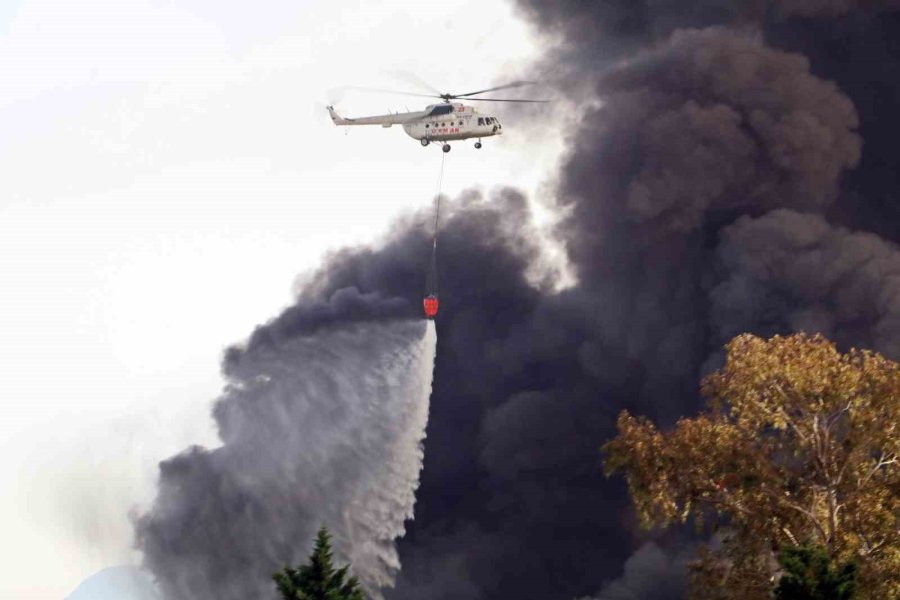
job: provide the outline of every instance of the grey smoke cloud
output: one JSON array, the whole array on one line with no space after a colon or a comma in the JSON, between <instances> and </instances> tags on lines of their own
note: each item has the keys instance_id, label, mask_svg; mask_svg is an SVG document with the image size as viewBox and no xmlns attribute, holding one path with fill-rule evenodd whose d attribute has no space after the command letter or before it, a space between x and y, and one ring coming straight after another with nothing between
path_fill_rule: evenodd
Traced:
<instances>
[{"instance_id":1,"label":"grey smoke cloud","mask_svg":"<svg viewBox=\"0 0 900 600\"><path fill-rule=\"evenodd\" d=\"M823 217L786 210L777 210L756 219L743 217L722 231L717 257L722 280L711 290L711 321L718 340L724 342L740 332L753 331L768 335L796 331L823 334L846 346L854 345L875 349L895 359L900 358L900 248L872 234L852 231L829 224Z\"/></svg>"},{"instance_id":2,"label":"grey smoke cloud","mask_svg":"<svg viewBox=\"0 0 900 600\"><path fill-rule=\"evenodd\" d=\"M783 14L805 17L835 17L845 15L852 11L895 10L900 7L900 1L896 0L778 0L777 5Z\"/></svg>"},{"instance_id":3,"label":"grey smoke cloud","mask_svg":"<svg viewBox=\"0 0 900 600\"><path fill-rule=\"evenodd\" d=\"M625 562L622 576L610 582L597 594L590 598L583 598L579 600L682 600L687 592L687 572L689 563L693 560L693 548L689 546L685 548L666 551L653 542L648 542L643 545Z\"/></svg>"},{"instance_id":4,"label":"grey smoke cloud","mask_svg":"<svg viewBox=\"0 0 900 600\"><path fill-rule=\"evenodd\" d=\"M146 566L156 575L168 600L208 598L233 599L270 596L274 589L269 576L284 565L302 564L316 530L322 523L333 531L338 559L351 562L371 598L381 598L381 589L392 585L400 564L393 541L404 533L406 520L412 518L421 467L436 338L433 327L420 321L352 322L323 326L288 339L269 335L267 344L251 343L229 372L229 383L214 410L223 446L212 450L194 447L160 464L160 492L151 510L136 521L137 538Z\"/></svg>"},{"instance_id":5,"label":"grey smoke cloud","mask_svg":"<svg viewBox=\"0 0 900 600\"><path fill-rule=\"evenodd\" d=\"M604 74L597 87L604 105L586 114L578 129L592 134L575 137L561 192L563 204L576 204L571 224L592 230L601 216L607 228L634 223L686 231L699 227L708 211L759 210L783 206L821 210L836 198L839 176L859 161L861 146L854 105L832 84L810 74L808 61L801 56L774 50L748 35L720 28L676 32L669 41ZM608 211L598 212L596 204L609 205Z\"/></svg>"}]
</instances>

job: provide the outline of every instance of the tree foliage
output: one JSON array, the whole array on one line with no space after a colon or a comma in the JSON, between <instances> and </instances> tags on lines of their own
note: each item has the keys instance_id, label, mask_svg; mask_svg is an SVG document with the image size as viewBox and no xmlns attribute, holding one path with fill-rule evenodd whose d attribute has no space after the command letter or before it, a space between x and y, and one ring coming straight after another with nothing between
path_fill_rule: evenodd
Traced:
<instances>
[{"instance_id":1,"label":"tree foliage","mask_svg":"<svg viewBox=\"0 0 900 600\"><path fill-rule=\"evenodd\" d=\"M332 553L329 533L323 526L318 533L313 551L309 558L309 563L295 568L286 567L272 575L283 600L365 600L357 577L349 577L349 564L336 570L332 563Z\"/></svg>"},{"instance_id":2,"label":"tree foliage","mask_svg":"<svg viewBox=\"0 0 900 600\"><path fill-rule=\"evenodd\" d=\"M703 380L701 389L708 401L708 409L695 418L682 418L670 432L660 432L649 420L623 412L618 419L619 435L605 446L607 474L623 472L642 524L650 528L693 519L700 527L709 522L728 531L723 548L702 556L694 575L702 586L718 585L730 590L724 598L769 598L778 567L775 557L782 548L801 545L808 540L824 549L830 558L841 563L858 561L861 597L900 598L900 464L900 366L874 352L853 350L843 355L823 336L777 336L768 341L745 334L729 342L725 367Z\"/></svg>"},{"instance_id":3,"label":"tree foliage","mask_svg":"<svg viewBox=\"0 0 900 600\"><path fill-rule=\"evenodd\" d=\"M824 548L809 545L798 547L786 547L779 553L779 563L783 571L774 595L775 600L854 600L856 588L857 567L854 561L835 567L832 559Z\"/></svg>"}]
</instances>

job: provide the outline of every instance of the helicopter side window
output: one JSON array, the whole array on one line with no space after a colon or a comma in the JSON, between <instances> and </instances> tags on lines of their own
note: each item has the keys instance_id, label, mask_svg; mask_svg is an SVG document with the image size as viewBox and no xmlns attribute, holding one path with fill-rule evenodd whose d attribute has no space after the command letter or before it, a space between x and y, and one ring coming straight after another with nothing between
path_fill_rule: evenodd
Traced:
<instances>
[{"instance_id":1,"label":"helicopter side window","mask_svg":"<svg viewBox=\"0 0 900 600\"><path fill-rule=\"evenodd\" d=\"M478 125L484 125L484 119L483 117L479 117L478 120Z\"/></svg>"}]
</instances>

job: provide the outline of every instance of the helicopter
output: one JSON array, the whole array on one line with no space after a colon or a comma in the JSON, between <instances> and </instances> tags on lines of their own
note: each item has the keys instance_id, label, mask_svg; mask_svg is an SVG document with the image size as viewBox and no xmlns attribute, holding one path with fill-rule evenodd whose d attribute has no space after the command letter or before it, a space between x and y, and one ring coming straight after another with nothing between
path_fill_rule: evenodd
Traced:
<instances>
[{"instance_id":1,"label":"helicopter","mask_svg":"<svg viewBox=\"0 0 900 600\"><path fill-rule=\"evenodd\" d=\"M503 134L503 126L496 116L482 113L475 107L454 100L494 102L541 103L550 102L546 100L485 98L472 97L485 93L535 84L531 81L517 81L511 83L478 91L461 94L440 93L434 94L424 94L365 88L351 88L355 90L395 93L419 97L440 98L443 102L426 106L424 110L420 111L379 115L355 118L345 118L338 114L332 105L327 107L330 116L335 125L341 126L362 125L380 125L386 129L394 125L400 125L409 136L419 141L424 148L433 142L440 143L444 153L449 152L451 148L449 142L476 138L475 149L482 148L482 139Z\"/></svg>"}]
</instances>

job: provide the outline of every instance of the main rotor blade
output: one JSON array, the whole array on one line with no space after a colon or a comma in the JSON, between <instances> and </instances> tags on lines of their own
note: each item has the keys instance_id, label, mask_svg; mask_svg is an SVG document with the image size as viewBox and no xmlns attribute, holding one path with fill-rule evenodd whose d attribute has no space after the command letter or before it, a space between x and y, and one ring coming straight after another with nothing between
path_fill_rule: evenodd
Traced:
<instances>
[{"instance_id":1,"label":"main rotor blade","mask_svg":"<svg viewBox=\"0 0 900 600\"><path fill-rule=\"evenodd\" d=\"M483 98L467 98L466 101L493 102L507 102L530 103L547 103L554 102L551 100L541 100L519 99L499 99L491 98L493 99Z\"/></svg>"},{"instance_id":2,"label":"main rotor blade","mask_svg":"<svg viewBox=\"0 0 900 600\"><path fill-rule=\"evenodd\" d=\"M459 98L471 96L488 92L521 87L535 84L537 82L529 81L516 81L503 85L478 91L461 94L452 95L453 98Z\"/></svg>"},{"instance_id":3,"label":"main rotor blade","mask_svg":"<svg viewBox=\"0 0 900 600\"><path fill-rule=\"evenodd\" d=\"M442 92L414 73L402 70L389 70L384 72L389 75L396 78L428 90L437 96L442 95Z\"/></svg>"},{"instance_id":4,"label":"main rotor blade","mask_svg":"<svg viewBox=\"0 0 900 600\"><path fill-rule=\"evenodd\" d=\"M383 93L430 98L441 98L441 96L425 94L410 92L377 88L353 86L347 86L340 89L366 92Z\"/></svg>"}]
</instances>

